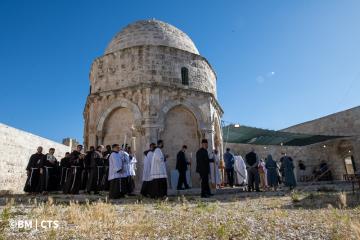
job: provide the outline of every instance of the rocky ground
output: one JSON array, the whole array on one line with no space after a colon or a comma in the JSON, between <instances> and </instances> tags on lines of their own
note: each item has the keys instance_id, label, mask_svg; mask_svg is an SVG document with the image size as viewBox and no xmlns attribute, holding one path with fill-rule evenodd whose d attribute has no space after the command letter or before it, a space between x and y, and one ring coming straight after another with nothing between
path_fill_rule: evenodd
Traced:
<instances>
[{"instance_id":1,"label":"rocky ground","mask_svg":"<svg viewBox=\"0 0 360 240\"><path fill-rule=\"evenodd\" d=\"M219 194L210 199L205 200L193 195L185 196L170 196L166 201L159 201L134 197L109 202L105 196L96 196L80 195L75 197L68 195L35 196L17 195L5 195L0 198L1 212L0 239L172 239L322 239L360 239L360 193L342 192L327 188L323 188L318 191L250 193L235 191L224 194Z\"/></svg>"}]
</instances>

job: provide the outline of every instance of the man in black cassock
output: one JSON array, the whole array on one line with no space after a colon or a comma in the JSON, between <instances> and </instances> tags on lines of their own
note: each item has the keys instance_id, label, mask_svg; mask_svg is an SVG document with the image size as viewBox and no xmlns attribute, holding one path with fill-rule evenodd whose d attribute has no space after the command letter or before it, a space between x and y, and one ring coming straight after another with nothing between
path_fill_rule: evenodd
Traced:
<instances>
[{"instance_id":1,"label":"man in black cassock","mask_svg":"<svg viewBox=\"0 0 360 240\"><path fill-rule=\"evenodd\" d=\"M81 185L80 190L85 190L87 186L88 179L90 172L90 166L91 158L94 152L95 152L95 148L94 146L90 146L89 151L86 152L84 159L82 168L81 181Z\"/></svg>"},{"instance_id":2,"label":"man in black cassock","mask_svg":"<svg viewBox=\"0 0 360 240\"><path fill-rule=\"evenodd\" d=\"M196 162L197 164L196 168L196 172L199 173L201 180L201 197L203 198L207 198L213 195L210 190L209 183L210 166L210 162L211 162L215 161L213 159L209 159L208 148L208 143L207 139L203 139L201 144L201 148L197 151L196 156Z\"/></svg>"},{"instance_id":3,"label":"man in black cassock","mask_svg":"<svg viewBox=\"0 0 360 240\"><path fill-rule=\"evenodd\" d=\"M247 170L248 176L248 191L250 192L256 190L256 192L260 192L259 186L260 178L258 169L259 163L259 159L257 155L254 150L253 148L245 157L245 162ZM255 184L255 189L254 187Z\"/></svg>"},{"instance_id":4,"label":"man in black cassock","mask_svg":"<svg viewBox=\"0 0 360 240\"><path fill-rule=\"evenodd\" d=\"M65 182L67 176L70 168L71 168L70 163L70 154L71 153L67 152L65 153L65 157L60 160L60 167L59 174L60 176L58 189L60 190L64 190L63 189Z\"/></svg>"},{"instance_id":5,"label":"man in black cassock","mask_svg":"<svg viewBox=\"0 0 360 240\"><path fill-rule=\"evenodd\" d=\"M89 195L93 190L94 194L97 194L101 189L101 182L103 175L104 166L103 165L103 156L102 152L104 147L103 145L99 145L93 153L90 159L89 169L89 175L86 190Z\"/></svg>"},{"instance_id":6,"label":"man in black cassock","mask_svg":"<svg viewBox=\"0 0 360 240\"><path fill-rule=\"evenodd\" d=\"M110 155L112 152L112 150L110 145L108 145L106 146L106 150L103 154L104 159L104 172L103 177L101 183L101 189L104 191L109 191L109 182L108 178L109 168L109 159Z\"/></svg>"},{"instance_id":7,"label":"man in black cassock","mask_svg":"<svg viewBox=\"0 0 360 240\"><path fill-rule=\"evenodd\" d=\"M183 185L185 186L185 189L189 189L190 188L187 182L186 176L187 166L189 163L187 160L185 153L187 149L187 147L185 144L179 152L178 152L177 156L176 169L178 170L179 174L178 182L177 186L177 190L184 190Z\"/></svg>"},{"instance_id":8,"label":"man in black cassock","mask_svg":"<svg viewBox=\"0 0 360 240\"><path fill-rule=\"evenodd\" d=\"M44 160L44 154L41 153L43 149L40 145L37 149L37 152L30 157L28 164L26 168L27 174L27 180L24 189L25 192L32 193L39 193L41 190L41 176L42 172L41 167Z\"/></svg>"},{"instance_id":9,"label":"man in black cassock","mask_svg":"<svg viewBox=\"0 0 360 240\"><path fill-rule=\"evenodd\" d=\"M43 161L42 162L42 166L43 173L41 177L42 181L41 182L41 191L44 193L57 190L58 182L58 172L59 164L57 160L54 155L55 151L55 149L54 148L50 148L48 153L45 156Z\"/></svg>"},{"instance_id":10,"label":"man in black cassock","mask_svg":"<svg viewBox=\"0 0 360 240\"><path fill-rule=\"evenodd\" d=\"M71 169L70 169L66 179L65 185L63 190L64 194L78 194L81 186L81 176L83 163L84 155L80 153L83 147L82 145L78 145L76 150L73 151L70 155L70 163Z\"/></svg>"}]
</instances>

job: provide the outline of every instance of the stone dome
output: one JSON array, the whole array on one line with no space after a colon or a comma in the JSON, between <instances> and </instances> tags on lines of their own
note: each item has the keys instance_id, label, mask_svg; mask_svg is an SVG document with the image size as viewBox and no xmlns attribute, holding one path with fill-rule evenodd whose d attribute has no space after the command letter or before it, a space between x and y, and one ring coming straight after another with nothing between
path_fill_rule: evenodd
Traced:
<instances>
[{"instance_id":1,"label":"stone dome","mask_svg":"<svg viewBox=\"0 0 360 240\"><path fill-rule=\"evenodd\" d=\"M167 23L157 20L141 20L134 23L130 24L121 30L112 40L106 49L105 54L130 47L139 46L153 45L158 46L166 46L175 48L179 49L195 54L200 55L195 45L188 35L183 32L177 28Z\"/></svg>"}]
</instances>

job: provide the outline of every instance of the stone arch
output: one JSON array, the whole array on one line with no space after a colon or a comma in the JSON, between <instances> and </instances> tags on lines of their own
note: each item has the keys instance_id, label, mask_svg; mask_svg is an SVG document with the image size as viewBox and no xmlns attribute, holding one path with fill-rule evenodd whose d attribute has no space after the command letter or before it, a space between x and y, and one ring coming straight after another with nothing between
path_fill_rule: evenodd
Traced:
<instances>
[{"instance_id":1,"label":"stone arch","mask_svg":"<svg viewBox=\"0 0 360 240\"><path fill-rule=\"evenodd\" d=\"M129 110L127 111L131 112L131 118L132 119L134 128L135 128L141 124L142 115L138 106L130 101L126 99L122 99L114 102L106 108L100 116L96 126L96 144L104 144L104 140L106 132L104 127L106 123L107 120L117 111L123 109L123 111ZM134 131L131 129L129 129L129 131ZM127 127L131 128L131 125Z\"/></svg>"},{"instance_id":2,"label":"stone arch","mask_svg":"<svg viewBox=\"0 0 360 240\"><path fill-rule=\"evenodd\" d=\"M133 113L134 117L134 125L140 125L141 123L142 115L140 110L138 106L132 102L126 99L121 99L114 102L109 106L106 109L100 116L97 125L97 132L102 132L103 130L104 125L105 121L111 113L115 110L119 108L126 108L130 110Z\"/></svg>"},{"instance_id":3,"label":"stone arch","mask_svg":"<svg viewBox=\"0 0 360 240\"><path fill-rule=\"evenodd\" d=\"M166 114L172 109L177 106L182 106L188 109L195 117L197 121L198 128L201 129L207 126L206 125L205 123L207 118L206 117L202 111L197 106L193 105L190 101L184 100L175 100L173 101L169 101L165 102L161 108L159 114L158 121L164 128Z\"/></svg>"},{"instance_id":4,"label":"stone arch","mask_svg":"<svg viewBox=\"0 0 360 240\"><path fill-rule=\"evenodd\" d=\"M178 151L180 151L183 145L188 145L187 153L187 157L192 160L191 171L191 182L193 186L199 186L199 182L195 170L195 154L199 147L200 143L201 136L198 125L198 120L193 112L184 105L176 105L167 111L164 120L164 128L159 137L164 141L164 153L168 155L167 162L167 167L168 175L171 176L171 173L175 171L177 155ZM177 180L170 178L170 182L171 180L177 181Z\"/></svg>"},{"instance_id":5,"label":"stone arch","mask_svg":"<svg viewBox=\"0 0 360 240\"><path fill-rule=\"evenodd\" d=\"M102 144L107 145L111 145L115 143L120 144L126 143L131 145L131 140L134 134L132 129L134 121L134 115L131 110L127 108L120 107L113 110L108 116L104 122L104 127L102 131L102 138L100 139Z\"/></svg>"}]
</instances>

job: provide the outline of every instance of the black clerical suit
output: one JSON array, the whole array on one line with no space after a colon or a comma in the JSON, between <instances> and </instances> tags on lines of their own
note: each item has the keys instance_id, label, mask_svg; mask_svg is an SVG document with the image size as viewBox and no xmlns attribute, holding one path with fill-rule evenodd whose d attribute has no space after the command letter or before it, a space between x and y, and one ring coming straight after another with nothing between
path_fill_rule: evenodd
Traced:
<instances>
[{"instance_id":1,"label":"black clerical suit","mask_svg":"<svg viewBox=\"0 0 360 240\"><path fill-rule=\"evenodd\" d=\"M177 155L176 169L177 169L179 173L179 177L177 187L178 190L182 189L183 183L186 189L188 189L189 188L186 177L187 166L188 164L184 151L179 151Z\"/></svg>"},{"instance_id":2,"label":"black clerical suit","mask_svg":"<svg viewBox=\"0 0 360 240\"><path fill-rule=\"evenodd\" d=\"M196 172L199 173L201 180L201 197L206 197L212 195L210 191L209 182L210 166L210 162L213 162L213 159L209 159L208 151L203 148L201 148L197 151L196 156L196 161L197 165L196 168Z\"/></svg>"}]
</instances>

